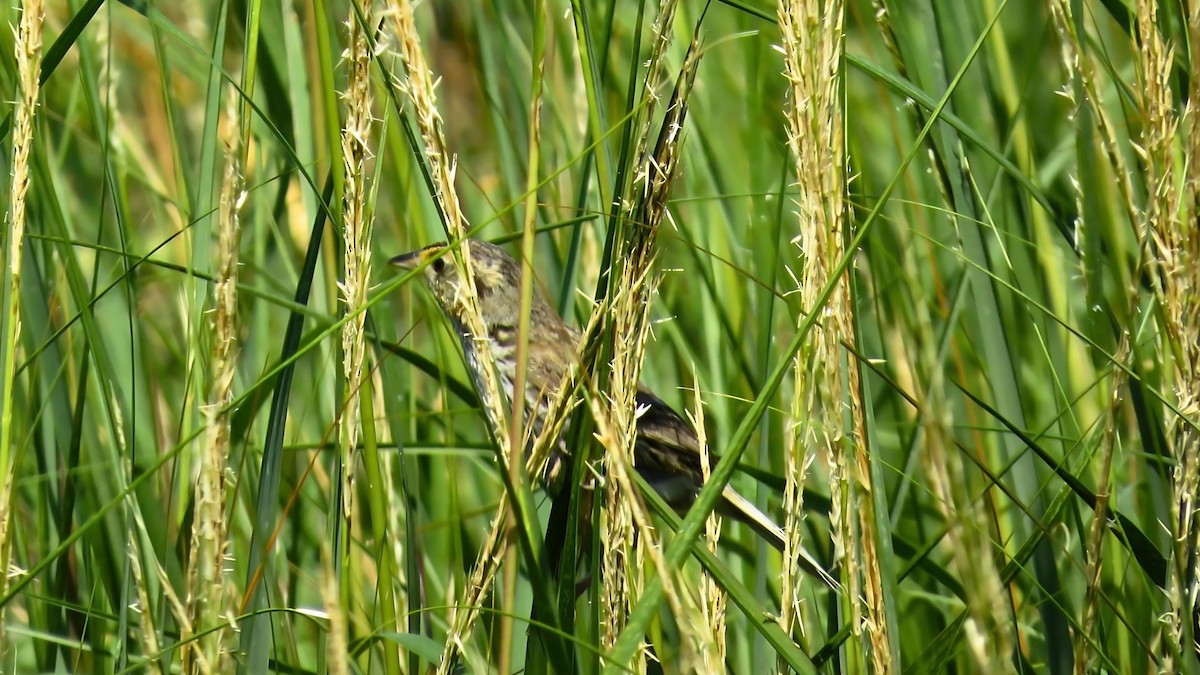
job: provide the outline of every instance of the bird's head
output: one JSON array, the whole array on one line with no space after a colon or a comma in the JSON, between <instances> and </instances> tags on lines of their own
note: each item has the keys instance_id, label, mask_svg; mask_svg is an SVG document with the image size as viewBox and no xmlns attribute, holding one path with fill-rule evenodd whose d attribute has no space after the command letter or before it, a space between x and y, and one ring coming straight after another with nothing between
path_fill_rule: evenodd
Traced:
<instances>
[{"instance_id":1,"label":"bird's head","mask_svg":"<svg viewBox=\"0 0 1200 675\"><path fill-rule=\"evenodd\" d=\"M477 240L463 240L461 245L468 249L480 311L486 328L490 329L496 326L511 326L516 325L520 306L521 264L500 246ZM409 270L421 270L424 282L443 311L453 318L464 324L463 279L453 258L454 253L446 243L439 243L390 259L390 263Z\"/></svg>"}]
</instances>

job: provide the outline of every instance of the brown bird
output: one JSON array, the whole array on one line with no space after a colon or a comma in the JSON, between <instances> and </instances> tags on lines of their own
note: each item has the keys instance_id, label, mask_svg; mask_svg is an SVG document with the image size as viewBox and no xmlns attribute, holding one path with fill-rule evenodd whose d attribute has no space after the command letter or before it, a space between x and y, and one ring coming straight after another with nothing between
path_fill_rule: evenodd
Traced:
<instances>
[{"instance_id":1,"label":"brown bird","mask_svg":"<svg viewBox=\"0 0 1200 675\"><path fill-rule=\"evenodd\" d=\"M517 329L521 304L520 292L522 269L520 263L502 248L480 240L465 240L474 277L479 308L486 336L473 335L466 324L461 278L445 243L441 243L395 257L390 262L407 270L422 269L425 284L459 336L476 390L482 391L481 364L475 342L481 338L487 338L505 396L512 398L517 365ZM634 452L634 468L675 509L686 512L704 483L697 434L689 421L640 384L635 401L640 410ZM526 378L526 409L534 415L534 428L538 430L552 400L576 356L581 332L568 326L536 288L531 301ZM723 491L719 512L747 524L779 550L784 550L785 532L728 484ZM560 462L552 458L543 482L552 489ZM837 585L805 551L802 556L828 584ZM565 439L559 439L560 453L565 446Z\"/></svg>"}]
</instances>

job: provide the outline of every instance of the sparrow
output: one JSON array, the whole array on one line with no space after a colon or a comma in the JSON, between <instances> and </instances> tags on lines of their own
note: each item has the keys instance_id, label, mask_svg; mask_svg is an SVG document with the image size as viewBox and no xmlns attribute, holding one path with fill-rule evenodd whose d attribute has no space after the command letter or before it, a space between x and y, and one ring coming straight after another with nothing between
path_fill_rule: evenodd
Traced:
<instances>
[{"instance_id":1,"label":"sparrow","mask_svg":"<svg viewBox=\"0 0 1200 675\"><path fill-rule=\"evenodd\" d=\"M482 397L482 371L488 365L481 362L477 343L487 339L500 385L509 402L514 395L517 364L518 323L521 309L521 264L503 248L481 240L465 239L460 245L467 248L484 335L472 334L465 316L463 281L446 243L439 243L392 258L390 263L406 270L421 270L421 278L459 338L473 384ZM676 511L684 512L691 506L704 482L698 436L692 424L645 386L639 384L635 401L639 413L633 457L634 468ZM534 438L538 434L551 403L576 358L581 332L569 326L536 287L531 302L527 350L525 405L533 418ZM724 488L717 512L748 525L776 549L784 550L785 532L752 503L728 485ZM568 433L562 432L540 483L552 492L556 492ZM806 551L801 556L827 583L836 584Z\"/></svg>"}]
</instances>

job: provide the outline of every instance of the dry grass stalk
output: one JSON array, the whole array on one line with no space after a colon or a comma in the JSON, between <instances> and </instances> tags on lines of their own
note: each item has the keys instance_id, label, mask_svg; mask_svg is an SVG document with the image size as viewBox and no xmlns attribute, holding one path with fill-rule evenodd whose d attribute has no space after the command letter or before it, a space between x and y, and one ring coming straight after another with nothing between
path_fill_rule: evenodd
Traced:
<instances>
[{"instance_id":1,"label":"dry grass stalk","mask_svg":"<svg viewBox=\"0 0 1200 675\"><path fill-rule=\"evenodd\" d=\"M1186 635L1200 589L1200 574L1194 569L1187 569L1185 561L1195 559L1200 549L1200 524L1195 508L1200 499L1200 344L1200 236L1194 224L1200 209L1200 79L1193 75L1185 111L1186 135L1182 165L1188 170L1183 179L1182 209L1191 209L1188 217L1181 214L1155 236L1165 240L1160 246L1160 277L1164 286L1162 301L1170 350L1174 355L1173 363L1176 405L1181 415L1169 419L1167 427L1176 463L1173 485L1172 518L1176 526L1171 579L1168 590L1171 607L1171 635ZM1193 3L1189 5L1188 27L1191 64L1200 59L1200 5ZM1176 644L1194 644L1198 636L1191 634L1190 639ZM1186 653L1179 658L1192 658ZM1163 669L1169 665L1164 659Z\"/></svg>"},{"instance_id":2,"label":"dry grass stalk","mask_svg":"<svg viewBox=\"0 0 1200 675\"><path fill-rule=\"evenodd\" d=\"M637 561L649 552L664 580L673 609L680 604L666 568L661 564L661 551L637 486L632 478L633 448L636 437L636 393L642 358L649 332L648 301L655 282L648 278L649 259L643 259L644 266L634 270L635 261L625 268L617 293L612 299L609 317L614 343L625 345L625 349L615 351L607 396L595 390L590 400L596 422L596 435L605 449L605 475L604 502L601 537L605 544L601 562L602 606L602 645L610 649L623 629L627 615L642 591L642 575ZM637 672L645 672L644 644L629 665Z\"/></svg>"},{"instance_id":3,"label":"dry grass stalk","mask_svg":"<svg viewBox=\"0 0 1200 675\"><path fill-rule=\"evenodd\" d=\"M127 551L131 581L137 597L136 603L129 608L135 613L140 630L138 635L144 654L157 655L161 650L161 644L155 622L156 614L149 595L149 587L145 579L144 562L149 561L151 565L157 566L157 559L152 555L147 557L143 556L144 546L153 552L153 546L148 544L149 540L142 512L139 508L134 495L130 493L124 501L127 532L130 536ZM108 391L109 404L114 416L114 439L122 458L121 470L114 473L115 483L123 490L127 487L128 477L133 475L132 456L129 452L120 404L114 392ZM186 613L169 583L165 582L161 588L177 617L182 617L182 630L189 630ZM162 673L159 660L151 658L145 666L150 673ZM165 572L155 567L160 580L167 580Z\"/></svg>"},{"instance_id":4,"label":"dry grass stalk","mask_svg":"<svg viewBox=\"0 0 1200 675\"><path fill-rule=\"evenodd\" d=\"M845 154L840 93L844 7L841 2L820 3L813 0L781 0L778 11L790 104L786 117L789 145L796 159L800 232L794 240L800 250L802 268L797 278L803 307L825 316L794 366L795 389L790 408L793 430L786 455L785 530L788 534L785 551L781 624L791 632L799 615L804 582L798 571L802 548L803 489L816 452L822 453L829 467L832 498L831 518L835 557L843 562L854 634L859 635L863 624L868 628L873 670L888 673L893 665L878 562L873 544L876 538L872 479L866 448L857 371L841 352L840 342L854 343L852 308L847 278L839 279L825 309L816 307L820 294L843 256L846 235ZM851 413L849 429L844 411Z\"/></svg>"},{"instance_id":5,"label":"dry grass stalk","mask_svg":"<svg viewBox=\"0 0 1200 675\"><path fill-rule=\"evenodd\" d=\"M648 102L642 113L641 126L637 133L638 145L634 157L644 164L650 160L647 154L647 146L652 134L651 125L654 106L659 100L658 82L663 76L663 57L672 40L673 34L672 26L679 0L664 0L660 5L654 20L651 25L651 52L646 64L641 100ZM635 177L635 187L638 182Z\"/></svg>"},{"instance_id":6,"label":"dry grass stalk","mask_svg":"<svg viewBox=\"0 0 1200 675\"><path fill-rule=\"evenodd\" d=\"M330 546L322 546L321 557L323 573L323 580L320 586L320 593L325 609L329 625L327 641L325 645L325 661L329 675L350 675L350 666L351 658L347 639L348 633L348 619L343 610L341 590L333 559L335 553Z\"/></svg>"},{"instance_id":7,"label":"dry grass stalk","mask_svg":"<svg viewBox=\"0 0 1200 675\"><path fill-rule=\"evenodd\" d=\"M1093 75L1100 70L1080 44L1069 2L1052 4L1068 72L1078 73L1087 100L1074 103L1091 106L1112 171L1117 178L1125 208L1136 235L1139 254L1133 267L1125 274L1128 302L1124 316L1135 317L1140 295L1136 281L1151 264L1159 274L1149 274L1163 310L1164 335L1173 352L1179 409L1185 412L1182 420L1171 415L1167 421L1169 441L1177 459L1172 507L1175 541L1172 554L1186 557L1195 549L1197 533L1190 506L1200 494L1197 483L1194 426L1196 403L1194 388L1196 370L1187 364L1197 362L1197 322L1174 312L1188 308L1196 288L1195 257L1187 252L1196 246L1191 228L1182 223L1173 156L1177 127L1170 85L1173 56L1158 31L1155 2L1137 3L1138 69L1144 127L1136 152L1149 190L1144 210L1139 210ZM1097 503L1085 551L1087 559L1087 589L1079 631L1075 635L1075 661L1077 672L1088 672L1094 657L1091 635L1096 619L1101 580L1111 464L1118 440L1116 425L1126 378L1124 368L1115 368L1101 457ZM1164 650L1163 672L1174 672L1176 659L1182 657L1178 645L1187 644L1192 604L1188 599L1194 574L1173 565L1167 594L1172 609L1163 616L1163 644L1175 646ZM1120 364L1130 353L1129 332L1121 333L1113 360ZM1095 265L1111 263L1091 261Z\"/></svg>"},{"instance_id":8,"label":"dry grass stalk","mask_svg":"<svg viewBox=\"0 0 1200 675\"><path fill-rule=\"evenodd\" d=\"M432 74L426 63L415 24L412 4L404 0L389 0L388 15L392 21L405 72L405 81L398 84L408 95L412 103L436 190L435 198L444 215L447 234L452 243L466 238L469 225L462 211L454 184L456 160L449 151L445 138L444 125L438 109ZM474 335L487 335L479 314L469 247L464 245L455 249L454 261L463 280L461 301L466 309L467 328ZM505 433L503 401L494 373L489 369L480 369L483 381L480 394L484 399L484 406L500 446L503 461L507 468L510 447ZM481 363L492 363L489 341L481 339L476 347Z\"/></svg>"},{"instance_id":9,"label":"dry grass stalk","mask_svg":"<svg viewBox=\"0 0 1200 675\"><path fill-rule=\"evenodd\" d=\"M20 332L20 308L19 304L24 233L26 225L26 199L29 187L29 157L33 144L34 119L38 102L42 39L41 33L44 10L41 0L25 0L15 40L15 66L18 82L17 99L13 115L13 151L9 200L6 260L8 264L7 302L4 315L3 358L3 379L0 400L0 510L0 596L7 592L12 543L9 536L14 470L14 394L16 374L16 354ZM0 653L4 644L4 615L6 606L0 606Z\"/></svg>"},{"instance_id":10,"label":"dry grass stalk","mask_svg":"<svg viewBox=\"0 0 1200 675\"><path fill-rule=\"evenodd\" d=\"M235 94L229 91L224 124L221 131L225 148L225 163L219 206L214 293L211 389L203 412L206 419L204 447L194 491L195 516L192 534L192 554L189 562L187 608L190 626L202 635L185 652L184 670L188 673L189 657L199 673L225 673L229 667L228 654L221 654L222 641L234 624L230 603L232 598L224 567L227 526L225 477L230 449L230 414L227 407L232 398L236 361L238 250L240 235L239 210L244 197L240 127Z\"/></svg>"},{"instance_id":11,"label":"dry grass stalk","mask_svg":"<svg viewBox=\"0 0 1200 675\"><path fill-rule=\"evenodd\" d=\"M695 671L700 672L719 672L724 669L727 652L725 615L727 596L712 577L703 572L699 587L699 614L702 624L696 628L695 635L703 639L698 647L700 661ZM699 378L694 382L695 406L689 416L697 434L697 443L701 457L701 468L704 481L708 482L711 472ZM719 544L721 528L721 517L714 512L709 514L705 524L705 538L708 549L715 554Z\"/></svg>"},{"instance_id":12,"label":"dry grass stalk","mask_svg":"<svg viewBox=\"0 0 1200 675\"><path fill-rule=\"evenodd\" d=\"M340 286L346 313L352 317L343 327L342 344L344 355L343 370L347 389L339 424L339 438L342 451L343 501L341 505L344 517L349 518L353 493L354 461L353 451L357 443L360 425L359 412L366 349L364 332L366 304L371 272L371 250L372 216L369 211L366 177L367 162L371 156L369 144L372 130L370 83L371 54L366 37L356 15L361 11L367 26L372 25L369 3L358 3L358 11L352 9L348 18L349 46L345 56L349 66L347 88L343 96L347 109L346 121L341 136L342 154L345 171L343 206L345 277Z\"/></svg>"},{"instance_id":13,"label":"dry grass stalk","mask_svg":"<svg viewBox=\"0 0 1200 675\"><path fill-rule=\"evenodd\" d=\"M1200 575L1188 565L1200 547L1200 528L1195 511L1200 495L1200 439L1197 428L1200 417L1200 300L1200 239L1195 230L1195 211L1200 205L1200 184L1197 180L1196 162L1200 159L1196 101L1191 95L1200 95L1200 86L1192 79L1185 116L1188 134L1187 144L1177 145L1178 124L1171 87L1173 54L1159 32L1156 3L1145 0L1136 3L1141 104L1144 121L1140 153L1148 189L1143 227L1139 231L1142 243L1153 253L1147 261L1163 320L1162 353L1170 355L1178 415L1168 409L1165 427L1175 463L1172 484L1171 517L1173 540L1167 595L1170 610L1163 615L1164 644L1173 646L1165 650L1159 672L1174 672L1182 659L1192 659L1195 649L1173 645L1194 645L1191 617L1200 588ZM1191 6L1189 20L1190 37L1200 37L1200 10ZM1176 167L1187 167L1192 175L1178 176ZM1189 217L1184 211L1188 206L1194 211ZM1177 161L1177 152L1183 152L1183 161Z\"/></svg>"},{"instance_id":14,"label":"dry grass stalk","mask_svg":"<svg viewBox=\"0 0 1200 675\"><path fill-rule=\"evenodd\" d=\"M1101 447L1101 458L1094 511L1085 548L1086 562L1086 590L1080 626L1074 637L1074 658L1075 672L1079 675L1095 672L1092 634L1097 616L1098 602L1102 592L1101 585L1104 537L1108 530L1108 506L1111 498L1110 485L1112 459L1118 439L1117 423L1122 403L1122 393L1126 384L1125 369L1113 368L1109 414L1105 417L1104 437ZM1126 362L1129 354L1129 339L1121 338L1113 360L1118 363Z\"/></svg>"},{"instance_id":15,"label":"dry grass stalk","mask_svg":"<svg viewBox=\"0 0 1200 675\"><path fill-rule=\"evenodd\" d=\"M391 18L405 72L405 81L398 84L408 95L412 103L436 190L435 198L444 215L444 222L450 242L465 240L469 225L462 211L454 184L456 160L449 151L445 138L444 125L438 109L432 74L426 63L415 24L412 4L406 0L389 0L388 16ZM501 452L501 459L507 471L510 455L509 440L505 432L503 399L494 372L488 368L481 368L481 396ZM454 261L465 283L461 285L468 331L473 335L486 335L479 313L469 246L455 247ZM490 343L482 338L475 347L481 363L492 363Z\"/></svg>"},{"instance_id":16,"label":"dry grass stalk","mask_svg":"<svg viewBox=\"0 0 1200 675\"><path fill-rule=\"evenodd\" d=\"M602 600L602 646L611 648L624 627L630 609L636 602L645 581L645 560L649 559L662 579L667 603L685 635L683 643L685 661L691 657L686 653L696 642L695 636L685 634L694 630L674 571L667 567L662 556L662 546L634 478L633 443L636 436L636 406L612 400L594 388L589 401L596 426L596 437L605 449L606 472L604 517L602 522L605 547L601 566ZM645 672L646 647L644 643L626 666L635 672ZM643 346L648 333L648 324L641 339Z\"/></svg>"},{"instance_id":17,"label":"dry grass stalk","mask_svg":"<svg viewBox=\"0 0 1200 675\"><path fill-rule=\"evenodd\" d=\"M412 4L406 0L389 0L387 13L392 22L405 73L405 81L398 84L408 95L413 105L417 126L424 144L436 190L434 196L443 214L448 237L451 242L464 240L469 229L454 186L455 161L446 144L443 122L437 107L433 78L424 56L415 24ZM500 536L507 519L508 499L502 498L488 539L481 550L464 596L451 612L451 625L438 672L449 672L474 624L507 546ZM512 455L509 435L505 431L505 412L496 375L492 368L479 368L477 385L484 409L498 446L502 470L509 471ZM479 336L487 336L479 312L468 244L454 249L453 261L465 283L461 285L467 332ZM481 363L493 363L490 344L485 338L476 344L476 354Z\"/></svg>"},{"instance_id":18,"label":"dry grass stalk","mask_svg":"<svg viewBox=\"0 0 1200 675\"><path fill-rule=\"evenodd\" d=\"M624 628L629 609L636 602L641 586L634 560L637 554L635 548L639 543L634 527L633 507L642 507L637 494L630 495L624 486L628 481L628 476L622 469L628 462L628 457L618 455L624 452L622 432L614 422L606 417L608 411L593 401L593 415L596 420L596 435L606 450L606 480L603 493L603 507L600 536L604 544L600 563L601 605L601 646L611 648ZM646 646L643 642L635 653L630 667L636 672L644 672L644 655ZM601 394L593 392L594 400L599 402ZM625 480L618 480L618 472Z\"/></svg>"},{"instance_id":19,"label":"dry grass stalk","mask_svg":"<svg viewBox=\"0 0 1200 675\"><path fill-rule=\"evenodd\" d=\"M684 602L663 563L661 549L632 476L638 415L636 399L643 355L650 333L650 305L658 283L651 270L657 255L655 247L657 231L668 217L667 204L670 189L678 173L682 141L681 134L700 53L698 41L694 39L669 103L653 153L641 166L633 184L635 204L619 259L623 261L615 292L609 296L606 316L614 346L608 390L603 396L595 391L591 401L597 426L597 436L605 448L606 473L605 500L606 549L600 572L605 591L603 643L610 648L623 627L625 618L641 587L625 557L649 556L662 576L668 604L677 617L684 618ZM636 656L631 667L644 667L644 658ZM681 630L692 628L690 621L680 621ZM694 638L683 642L690 648L700 641Z\"/></svg>"},{"instance_id":20,"label":"dry grass stalk","mask_svg":"<svg viewBox=\"0 0 1200 675\"><path fill-rule=\"evenodd\" d=\"M370 4L369 0L352 5L347 21L349 46L343 56L348 64L346 89L342 97L346 105L346 120L340 137L345 174L342 207L345 277L339 285L348 319L342 330L343 372L346 388L338 424L340 456L340 513L331 513L330 517L353 522L355 486L356 450L360 429L360 387L370 385L363 372L367 353L364 331L366 305L370 280L372 219L368 203L367 164L371 156L370 145L373 121L371 112L370 73L372 54L364 31L374 25ZM351 590L341 586L334 557L343 555L342 550L325 549L322 553L325 581L322 587L322 595L329 617L329 640L327 648L331 672L348 673L348 649L346 643L349 627L343 605Z\"/></svg>"}]
</instances>

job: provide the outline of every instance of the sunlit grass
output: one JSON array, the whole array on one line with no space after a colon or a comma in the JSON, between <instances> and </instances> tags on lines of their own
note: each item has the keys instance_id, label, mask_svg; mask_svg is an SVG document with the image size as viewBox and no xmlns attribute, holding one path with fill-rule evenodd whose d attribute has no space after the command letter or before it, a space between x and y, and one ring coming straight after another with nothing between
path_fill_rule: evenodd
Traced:
<instances>
[{"instance_id":1,"label":"sunlit grass","mask_svg":"<svg viewBox=\"0 0 1200 675\"><path fill-rule=\"evenodd\" d=\"M729 672L1098 672L1200 672L1194 648L1200 382L1199 85L1200 8L1183 3L986 0L976 3L796 2L785 32L772 2L529 2L103 3L51 2L42 26L6 5L0 64L5 271L0 443L2 667L6 672L423 672L432 667L536 673L680 670L724 656ZM472 390L454 333L414 278L378 261L464 234L503 242L537 273L533 286L590 336L572 392L590 400L567 411L575 457L619 451L634 378L679 410L701 411L717 482L729 481L834 573L838 593L728 518L714 553L701 536L708 513L674 514L653 494L636 495L637 475L577 461L569 488L554 498L514 483L529 467L498 460L519 443L507 401ZM679 135L668 108L695 37L698 61ZM639 563L620 590L605 551ZM650 277L627 264L639 245L649 246ZM18 51L31 30L41 30L41 51ZM667 182L653 183L668 157L679 161ZM632 536L647 511L657 532Z\"/></svg>"}]
</instances>

